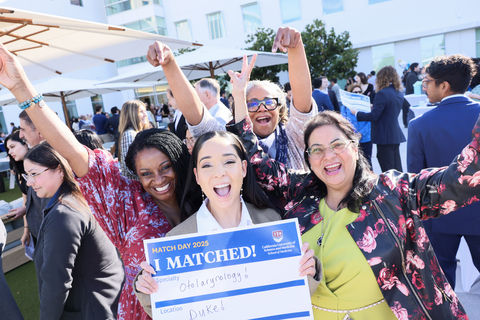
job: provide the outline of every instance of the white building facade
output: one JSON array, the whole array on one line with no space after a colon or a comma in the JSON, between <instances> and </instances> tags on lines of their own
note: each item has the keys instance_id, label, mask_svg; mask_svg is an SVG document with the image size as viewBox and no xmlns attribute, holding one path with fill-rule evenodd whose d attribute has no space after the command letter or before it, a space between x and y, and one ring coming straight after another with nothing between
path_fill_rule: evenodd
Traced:
<instances>
[{"instance_id":1,"label":"white building facade","mask_svg":"<svg viewBox=\"0 0 480 320\"><path fill-rule=\"evenodd\" d=\"M348 31L354 48L359 49L359 60L355 71L368 73L372 70L377 70L386 65L394 65L400 74L407 64L415 62L425 65L436 55L460 53L473 57L480 57L480 0L259 0L255 1L243 0L46 0L0 0L0 5L4 6L79 19L126 26L134 29L215 46L235 48L245 48L248 34L254 33L257 27L276 29L282 26L291 26L301 31L316 19L324 20L328 31L332 28L338 33ZM91 99L87 98L75 100L77 115L92 113L92 105L101 100L107 112L112 106L120 107L123 102L135 97L153 101L156 94L159 102L163 101L163 97L150 88L105 95ZM73 73L70 77L104 80L113 76L131 71L146 63L145 56ZM0 116L6 124L12 122L18 124L18 108L4 108ZM63 115L60 104L51 104L54 110ZM288 81L288 74L281 77L282 82ZM161 92L165 87L157 87Z\"/></svg>"}]
</instances>

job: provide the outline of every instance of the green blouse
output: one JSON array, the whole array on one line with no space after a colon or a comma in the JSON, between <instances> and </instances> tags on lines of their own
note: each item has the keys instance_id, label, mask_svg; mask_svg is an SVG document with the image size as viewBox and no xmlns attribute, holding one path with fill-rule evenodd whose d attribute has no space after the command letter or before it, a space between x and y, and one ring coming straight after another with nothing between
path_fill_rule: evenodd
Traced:
<instances>
[{"instance_id":1,"label":"green blouse","mask_svg":"<svg viewBox=\"0 0 480 320\"><path fill-rule=\"evenodd\" d=\"M338 310L354 309L370 305L383 299L382 293L377 283L374 275L367 261L348 231L346 226L357 219L358 213L352 212L345 208L335 212L325 205L325 199L322 199L319 205L319 211L324 217L323 221L302 235L302 241L309 243L322 264L323 270L323 277L317 290L311 298L312 304L324 308ZM361 311L349 313L351 318L357 320L370 319L395 320L396 318L386 302ZM345 313L332 313L313 308L314 318L324 320L342 319L345 317ZM324 231L323 241L319 247L317 241Z\"/></svg>"}]
</instances>

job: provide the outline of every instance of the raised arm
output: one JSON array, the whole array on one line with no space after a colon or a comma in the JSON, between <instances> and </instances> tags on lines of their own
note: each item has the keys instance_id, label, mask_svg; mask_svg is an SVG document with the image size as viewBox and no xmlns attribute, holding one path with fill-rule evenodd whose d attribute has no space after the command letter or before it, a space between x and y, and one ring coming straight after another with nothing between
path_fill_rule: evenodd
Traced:
<instances>
[{"instance_id":1,"label":"raised arm","mask_svg":"<svg viewBox=\"0 0 480 320\"><path fill-rule=\"evenodd\" d=\"M288 52L288 66L289 78L292 90L292 95L295 108L302 113L307 113L311 111L312 105L312 92L311 77L300 32L292 28L286 27L284 28L279 28L273 44L272 51L274 53L279 49L284 52Z\"/></svg>"},{"instance_id":2,"label":"raised arm","mask_svg":"<svg viewBox=\"0 0 480 320\"><path fill-rule=\"evenodd\" d=\"M232 94L234 98L235 102L235 113L234 115L235 123L237 123L249 116L246 101L246 89L250 76L252 70L256 61L257 55L255 54L251 60L248 64L248 59L245 55L243 58L243 62L242 69L241 73L235 72L229 69L228 73L231 79L230 81L232 84Z\"/></svg>"},{"instance_id":3,"label":"raised arm","mask_svg":"<svg viewBox=\"0 0 480 320\"><path fill-rule=\"evenodd\" d=\"M88 154L86 150L76 139L70 130L48 106L41 107L37 104L25 109L37 129L42 135L69 163L76 175L80 177L88 173ZM19 102L23 102L36 97L38 93L28 79L21 65L12 53L9 52L3 44L0 44L0 83L10 90Z\"/></svg>"},{"instance_id":4,"label":"raised arm","mask_svg":"<svg viewBox=\"0 0 480 320\"><path fill-rule=\"evenodd\" d=\"M194 89L183 73L176 61L172 52L169 47L157 41L157 42L150 46L147 55L147 60L155 67L162 66L164 73L180 110L184 116L187 122L191 125L197 125L201 122L203 115L203 105Z\"/></svg>"}]
</instances>

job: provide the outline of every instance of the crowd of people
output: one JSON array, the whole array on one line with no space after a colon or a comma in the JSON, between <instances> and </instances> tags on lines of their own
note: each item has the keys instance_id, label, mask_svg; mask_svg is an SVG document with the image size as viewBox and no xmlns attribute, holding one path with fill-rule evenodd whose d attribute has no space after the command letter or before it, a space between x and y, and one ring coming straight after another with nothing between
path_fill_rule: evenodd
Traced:
<instances>
[{"instance_id":1,"label":"crowd of people","mask_svg":"<svg viewBox=\"0 0 480 320\"><path fill-rule=\"evenodd\" d=\"M167 97L174 110L155 108L140 101L128 101L107 120L99 105L92 120L97 132L80 128L74 134L43 101L29 81L15 56L0 44L0 83L13 93L24 109L20 115L20 128L7 137L6 145L14 167L16 180L24 194L25 206L11 213L11 217L24 217L25 231L21 242L36 248L33 255L40 295L40 319L151 319L150 294L162 288L152 277L154 270L146 261L142 240L247 226L283 219L297 218L302 241L302 257L299 262L299 276L307 276L313 316L320 319L469 319L454 291L455 276L451 266L451 252L443 254L446 241L454 248L462 235L467 238L476 267L480 270L480 235L475 234L480 218L475 206L480 197L478 181L480 141L480 105L464 95L471 85L474 99L478 67L472 59L459 55L436 57L425 69L425 77L420 79L418 65L413 65L404 82L409 86L419 80L431 103L440 103L435 109L409 123L408 173L403 173L398 145L406 140L397 120L405 104L402 82L394 67L387 66L367 76L359 71L345 90L370 97L371 112L361 112L343 105L337 79L317 78L312 82L300 32L287 27L278 29L272 51L288 51L289 83L282 88L273 82L249 78L257 57L244 58L242 72L228 71L232 84L232 95L228 96L214 79L201 79L192 86L179 67L170 48L159 42L151 44L146 58L154 67L161 66L168 82ZM449 223L470 224L472 231L447 238L427 222L430 218L451 219ZM0 276L0 312L9 319L23 319ZM118 158L101 146L110 138L118 138ZM372 172L372 144L376 144L382 174ZM171 116L166 129L158 129L159 112L162 121ZM456 127L446 130L457 116ZM4 233L0 228L0 251ZM458 214L443 217L458 209Z\"/></svg>"}]
</instances>

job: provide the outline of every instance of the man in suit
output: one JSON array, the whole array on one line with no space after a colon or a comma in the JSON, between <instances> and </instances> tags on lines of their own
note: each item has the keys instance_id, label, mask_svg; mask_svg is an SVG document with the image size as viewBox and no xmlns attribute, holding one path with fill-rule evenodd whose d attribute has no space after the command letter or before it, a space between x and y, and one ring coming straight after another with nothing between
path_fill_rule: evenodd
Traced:
<instances>
[{"instance_id":1,"label":"man in suit","mask_svg":"<svg viewBox=\"0 0 480 320\"><path fill-rule=\"evenodd\" d=\"M333 110L339 113L340 113L340 107L336 94L334 90L328 89L328 95L331 103L334 109Z\"/></svg>"},{"instance_id":2,"label":"man in suit","mask_svg":"<svg viewBox=\"0 0 480 320\"><path fill-rule=\"evenodd\" d=\"M312 93L312 96L315 101L317 105L319 113L320 112L326 110L334 110L334 107L332 103L328 94L328 80L326 77L322 76L322 77L314 79L313 81L313 85L314 89Z\"/></svg>"},{"instance_id":3,"label":"man in suit","mask_svg":"<svg viewBox=\"0 0 480 320\"><path fill-rule=\"evenodd\" d=\"M21 239L22 244L26 245L30 242L30 238L29 234L31 234L35 245L43 219L43 211L47 206L51 198L39 198L32 186L29 186L27 191L26 204L25 203L26 208L24 220L24 233ZM20 121L20 136L28 145L31 148L45 140L33 123L24 109L19 115Z\"/></svg>"},{"instance_id":4,"label":"man in suit","mask_svg":"<svg viewBox=\"0 0 480 320\"><path fill-rule=\"evenodd\" d=\"M226 97L226 93L225 89L221 89L220 92L220 100L226 107L230 109L230 106L227 98Z\"/></svg>"},{"instance_id":5,"label":"man in suit","mask_svg":"<svg viewBox=\"0 0 480 320\"><path fill-rule=\"evenodd\" d=\"M426 77L423 81L423 86L431 103L440 103L436 108L411 121L408 132L407 163L409 172L416 173L427 167L440 167L449 165L452 161L471 141L471 132L480 112L480 105L465 97L464 94L475 72L475 66L469 58L462 55L436 57L426 68ZM480 272L480 201L471 205L436 219L424 221L425 230L430 240L442 268L451 285L455 289L456 255L462 235L464 237L470 249L475 266Z\"/></svg>"},{"instance_id":6,"label":"man in suit","mask_svg":"<svg viewBox=\"0 0 480 320\"><path fill-rule=\"evenodd\" d=\"M411 71L406 75L405 86L405 95L414 94L414 89L413 85L418 81L418 76L421 68L417 62L411 64L410 69Z\"/></svg>"}]
</instances>

